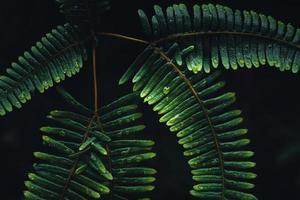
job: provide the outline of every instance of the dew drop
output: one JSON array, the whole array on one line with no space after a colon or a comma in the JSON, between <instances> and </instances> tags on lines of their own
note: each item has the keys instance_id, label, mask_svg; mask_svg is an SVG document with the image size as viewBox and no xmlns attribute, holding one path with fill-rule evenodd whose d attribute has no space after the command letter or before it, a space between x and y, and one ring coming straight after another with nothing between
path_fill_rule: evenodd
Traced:
<instances>
[{"instance_id":1,"label":"dew drop","mask_svg":"<svg viewBox=\"0 0 300 200\"><path fill-rule=\"evenodd\" d=\"M163 90L163 93L166 95L170 93L170 87L166 86L165 86Z\"/></svg>"},{"instance_id":2,"label":"dew drop","mask_svg":"<svg viewBox=\"0 0 300 200\"><path fill-rule=\"evenodd\" d=\"M47 81L43 81L44 88L45 87L49 86L48 85L48 82Z\"/></svg>"}]
</instances>

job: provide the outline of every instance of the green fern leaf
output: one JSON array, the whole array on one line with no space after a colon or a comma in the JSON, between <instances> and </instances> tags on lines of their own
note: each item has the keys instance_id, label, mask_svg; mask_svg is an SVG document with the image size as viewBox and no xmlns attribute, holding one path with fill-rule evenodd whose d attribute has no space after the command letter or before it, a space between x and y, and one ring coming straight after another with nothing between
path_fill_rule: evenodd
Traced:
<instances>
[{"instance_id":1,"label":"green fern leaf","mask_svg":"<svg viewBox=\"0 0 300 200\"><path fill-rule=\"evenodd\" d=\"M127 95L100 109L102 114L98 117L86 114L87 109L81 112L84 106L77 102L70 94L61 89L60 92L73 107L75 100L77 111L65 111L57 110L50 112L48 118L53 121L53 125L42 127L41 130L44 134L43 139L44 144L54 150L49 153L39 152L35 152L34 156L43 162L34 164L34 172L28 174L29 180L25 182L26 190L24 194L26 200L73 199L79 200L98 199L106 196L110 196L114 199L128 199L130 194L135 194L139 196L154 189L153 183L155 179L156 170L145 166L145 161L152 159L156 155L152 151L153 141L149 140L136 139L135 135L144 130L145 125L135 125L137 119L141 117L137 110L137 106L133 104L131 100L134 95Z\"/></svg>"},{"instance_id":2,"label":"green fern leaf","mask_svg":"<svg viewBox=\"0 0 300 200\"><path fill-rule=\"evenodd\" d=\"M165 13L159 6L154 6L155 14L148 18L144 11L140 10L138 11L145 34L156 42L153 43L168 47L175 42L179 43L182 48L194 45L195 50L190 56L186 57L187 66L189 70L195 72L204 71L208 73L213 69L218 68L222 65L225 69L252 68L257 68L264 65L274 66L281 71L291 71L296 74L299 70L300 62L300 53L299 49L300 39L300 29L295 27L289 23L285 25L283 22L275 20L273 17L251 11L246 11L234 10L225 6L209 4L195 5L193 8L193 13L190 13L187 7L183 4L175 4L167 8Z\"/></svg>"},{"instance_id":3,"label":"green fern leaf","mask_svg":"<svg viewBox=\"0 0 300 200\"><path fill-rule=\"evenodd\" d=\"M184 149L184 155L189 158L188 163L192 169L193 179L196 183L191 192L192 195L202 199L213 199L224 200L229 199L254 200L257 198L248 191L255 186L248 181L256 177L256 175L248 171L256 165L249 160L254 153L244 148L251 142L244 137L248 130L239 127L243 120L240 110L231 108L236 99L234 92L223 92L224 82L217 82L220 72L217 71L209 75L202 72L195 75L187 69L187 63L188 62L194 62L193 58L189 59L189 52L193 52L193 48L188 48L180 52L178 44L173 44L166 53L152 46L152 53L145 57L140 55L134 63L142 63L133 66L128 70L136 69L136 75L125 75L122 80L132 78L134 86L133 87L148 104L153 106L153 110L158 112L161 116L159 121L167 124L170 128L170 132L175 132L179 140ZM186 62L180 62L185 59Z\"/></svg>"},{"instance_id":4,"label":"green fern leaf","mask_svg":"<svg viewBox=\"0 0 300 200\"><path fill-rule=\"evenodd\" d=\"M109 10L110 8L110 1L108 0L88 0L84 1L80 0L56 0L56 1L59 5L60 12L65 15L67 21L73 24L79 25L88 24L92 24L96 22L94 21L99 19L99 14L103 13Z\"/></svg>"},{"instance_id":5,"label":"green fern leaf","mask_svg":"<svg viewBox=\"0 0 300 200\"><path fill-rule=\"evenodd\" d=\"M19 57L17 62L13 62L10 67L5 71L7 71L6 75L0 75L0 115L2 116L13 110L13 107L21 108L23 104L31 99L31 95L36 89L42 93L56 83L63 81L66 77L70 77L79 72L83 65L83 61L85 56L85 52L81 42L78 39L78 33L76 29L67 23L66 25L58 27L45 35L36 45L32 47L30 51L25 51L24 55Z\"/></svg>"}]
</instances>

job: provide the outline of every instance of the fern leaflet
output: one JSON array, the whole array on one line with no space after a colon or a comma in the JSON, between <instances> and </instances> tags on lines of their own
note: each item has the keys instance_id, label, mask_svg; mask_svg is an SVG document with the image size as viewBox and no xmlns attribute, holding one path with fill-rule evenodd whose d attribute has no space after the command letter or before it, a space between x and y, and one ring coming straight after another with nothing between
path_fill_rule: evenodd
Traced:
<instances>
[{"instance_id":1,"label":"fern leaflet","mask_svg":"<svg viewBox=\"0 0 300 200\"><path fill-rule=\"evenodd\" d=\"M70 77L76 74L82 68L85 55L85 52L81 42L78 39L78 34L77 29L68 24L63 26L59 26L43 37L40 42L37 42L35 46L32 47L30 51L25 51L24 55L19 57L17 62L13 62L9 68L7 68L7 75L0 75L0 115L2 116L13 110L13 107L21 108L24 103L31 99L31 95L36 89L42 93L56 83L63 81L66 77Z\"/></svg>"},{"instance_id":2,"label":"fern leaflet","mask_svg":"<svg viewBox=\"0 0 300 200\"><path fill-rule=\"evenodd\" d=\"M193 15L190 14L187 7L183 4L176 4L168 7L165 12L158 6L154 6L155 14L151 17L147 17L144 11L138 10L142 25L147 36L154 39L154 44L162 44L168 47L174 42L178 43L184 48L191 46L195 48L194 52L185 58L189 70L195 73L203 70L208 73L213 69L218 68L223 65L225 69L231 69L235 70L240 67L253 68L257 68L263 65L275 66L281 71L291 71L296 74L299 70L300 62L300 53L299 49L300 39L300 30L290 24L285 24L281 21L276 20L272 17L257 13L253 11L246 11L234 10L226 6L209 4L195 5L193 8Z\"/></svg>"},{"instance_id":3,"label":"fern leaflet","mask_svg":"<svg viewBox=\"0 0 300 200\"><path fill-rule=\"evenodd\" d=\"M204 73L192 74L186 67L186 63L182 62L194 50L189 48L179 51L178 44L173 44L166 53L155 47L150 46L143 52L138 57L122 78L120 82L132 78L133 85L133 90L139 92L144 101L153 106L153 110L158 112L161 115L160 122L164 122L169 127L171 132L176 132L179 139L179 143L185 148L184 155L190 158L188 163L192 169L193 178L197 183L191 191L191 194L201 199L229 199L252 200L257 198L247 191L255 186L247 181L256 177L254 173L247 171L256 165L248 159L254 155L252 151L244 150L250 141L243 137L248 131L240 127L241 122L243 121L240 110L230 108L235 101L235 94L230 92L223 92L224 82L218 82L216 81L220 74L218 71L208 75ZM183 66L178 68L178 63Z\"/></svg>"},{"instance_id":4,"label":"fern leaflet","mask_svg":"<svg viewBox=\"0 0 300 200\"><path fill-rule=\"evenodd\" d=\"M134 194L139 197L154 189L153 183L155 179L156 170L145 166L144 162L156 156L152 151L153 141L140 139L135 139L137 134L144 130L145 126L136 124L135 121L141 117L141 113L137 113L137 106L133 103L133 99L136 98L136 94L130 94L123 97L106 106L101 109L102 115L98 117L85 114L81 112L84 105L78 106L78 102L71 95L60 89L60 91L69 103L74 106L76 101L77 112L57 110L50 112L48 118L54 121L53 125L42 127L41 130L45 135L43 137L44 144L52 149L51 153L35 152L34 156L44 162L34 164L34 172L28 174L29 180L24 183L27 188L24 194L26 200L73 199L80 200L95 199L111 197L114 199L128 199L130 195Z\"/></svg>"}]
</instances>

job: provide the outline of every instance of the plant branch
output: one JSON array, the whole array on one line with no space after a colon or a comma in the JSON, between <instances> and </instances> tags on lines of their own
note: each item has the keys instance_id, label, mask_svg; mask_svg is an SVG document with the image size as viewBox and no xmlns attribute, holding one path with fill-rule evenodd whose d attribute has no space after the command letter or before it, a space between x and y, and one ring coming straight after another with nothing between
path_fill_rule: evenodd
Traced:
<instances>
[{"instance_id":1,"label":"plant branch","mask_svg":"<svg viewBox=\"0 0 300 200\"><path fill-rule=\"evenodd\" d=\"M104 36L109 36L111 37L123 39L143 44L150 44L154 46L163 42L175 40L181 38L191 37L205 35L233 35L240 36L255 37L274 41L296 48L300 48L300 45L295 44L291 41L287 41L279 38L269 37L268 36L251 33L243 32L223 31L215 31L205 32L201 31L199 32L191 32L183 33L171 34L165 37L152 41L152 42L145 40L133 37L115 33L103 32L97 33L97 35Z\"/></svg>"},{"instance_id":2,"label":"plant branch","mask_svg":"<svg viewBox=\"0 0 300 200\"><path fill-rule=\"evenodd\" d=\"M96 124L99 120L98 109L98 87L97 83L96 58L96 49L95 46L92 50L92 59L93 73L94 97L94 114L90 120L88 124L87 128L82 140L81 145L86 141L90 134L90 131L94 122L96 122ZM64 198L74 175L80 159L80 155L74 162L69 174L63 190L60 197L60 200L64 200Z\"/></svg>"},{"instance_id":3,"label":"plant branch","mask_svg":"<svg viewBox=\"0 0 300 200\"><path fill-rule=\"evenodd\" d=\"M150 44L151 42L141 39L133 37L127 36L120 34L112 33L104 32L100 32L98 33L97 34L97 35L102 36L107 36L115 38L118 38L134 42L144 44Z\"/></svg>"},{"instance_id":4,"label":"plant branch","mask_svg":"<svg viewBox=\"0 0 300 200\"><path fill-rule=\"evenodd\" d=\"M155 48L155 52L156 50L164 60L165 59L176 72L184 81L188 86L192 93L195 97L199 104L204 114L210 128L211 129L214 141L214 142L218 156L222 179L222 199L224 199L225 179L224 164L223 160L224 160L222 151L221 149L219 140L212 121L209 115L209 113L203 101L198 94L198 93L190 81L178 67L173 63L172 59L167 56L161 49L157 48Z\"/></svg>"},{"instance_id":5,"label":"plant branch","mask_svg":"<svg viewBox=\"0 0 300 200\"><path fill-rule=\"evenodd\" d=\"M64 200L64 198L71 182L74 175L80 159L80 155L74 162L74 163L71 169L66 182L62 192L59 199L62 200ZM87 139L90 133L90 131L92 127L93 123L95 120L97 116L95 114L90 120L86 131L83 137L81 144L83 144Z\"/></svg>"}]
</instances>

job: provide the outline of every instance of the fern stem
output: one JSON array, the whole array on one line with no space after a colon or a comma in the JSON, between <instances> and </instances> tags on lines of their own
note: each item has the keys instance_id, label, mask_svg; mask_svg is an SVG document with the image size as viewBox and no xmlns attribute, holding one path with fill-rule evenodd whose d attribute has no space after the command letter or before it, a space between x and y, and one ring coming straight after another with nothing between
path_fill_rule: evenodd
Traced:
<instances>
[{"instance_id":1,"label":"fern stem","mask_svg":"<svg viewBox=\"0 0 300 200\"><path fill-rule=\"evenodd\" d=\"M156 40L151 42L149 41L134 37L115 33L103 32L96 33L99 35L114 37L114 38L118 38L143 44L150 44L154 46L160 43L168 41L175 40L181 38L198 36L205 35L234 35L239 36L256 37L281 43L295 48L300 48L300 45L287 41L283 40L279 38L273 38L266 36L252 33L242 32L222 31L212 31L208 32L189 32L185 33L171 34L165 37Z\"/></svg>"},{"instance_id":2,"label":"fern stem","mask_svg":"<svg viewBox=\"0 0 300 200\"><path fill-rule=\"evenodd\" d=\"M80 155L74 162L74 163L71 169L64 187L59 199L62 200L64 200L64 198L68 189L72 179L76 171L76 169L80 159ZM81 144L83 144L87 139L90 133L90 131L92 127L93 123L97 117L95 114L90 120L86 131L83 137Z\"/></svg>"},{"instance_id":3,"label":"fern stem","mask_svg":"<svg viewBox=\"0 0 300 200\"><path fill-rule=\"evenodd\" d=\"M94 93L94 109L95 115L98 115L98 87L97 76L96 59L96 48L94 47L92 51L93 63L93 77Z\"/></svg>"},{"instance_id":4,"label":"fern stem","mask_svg":"<svg viewBox=\"0 0 300 200\"><path fill-rule=\"evenodd\" d=\"M100 32L96 34L99 34L97 35L104 36L108 36L116 38L124 39L130 41L136 42L137 43L146 44L150 44L151 42L141 39L129 36L127 36L120 34L114 33L104 32Z\"/></svg>"},{"instance_id":5,"label":"fern stem","mask_svg":"<svg viewBox=\"0 0 300 200\"><path fill-rule=\"evenodd\" d=\"M214 138L214 142L218 156L221 173L222 179L222 199L224 199L225 179L224 164L223 160L224 161L223 155L220 147L220 143L216 132L212 121L210 117L207 109L203 102L199 96L197 91L195 89L190 81L184 74L161 49L157 48L155 48L155 52L156 50L164 60L165 59L170 65L178 74L184 81L188 86L191 91L197 100L205 116L209 126L212 132L213 138Z\"/></svg>"}]
</instances>

